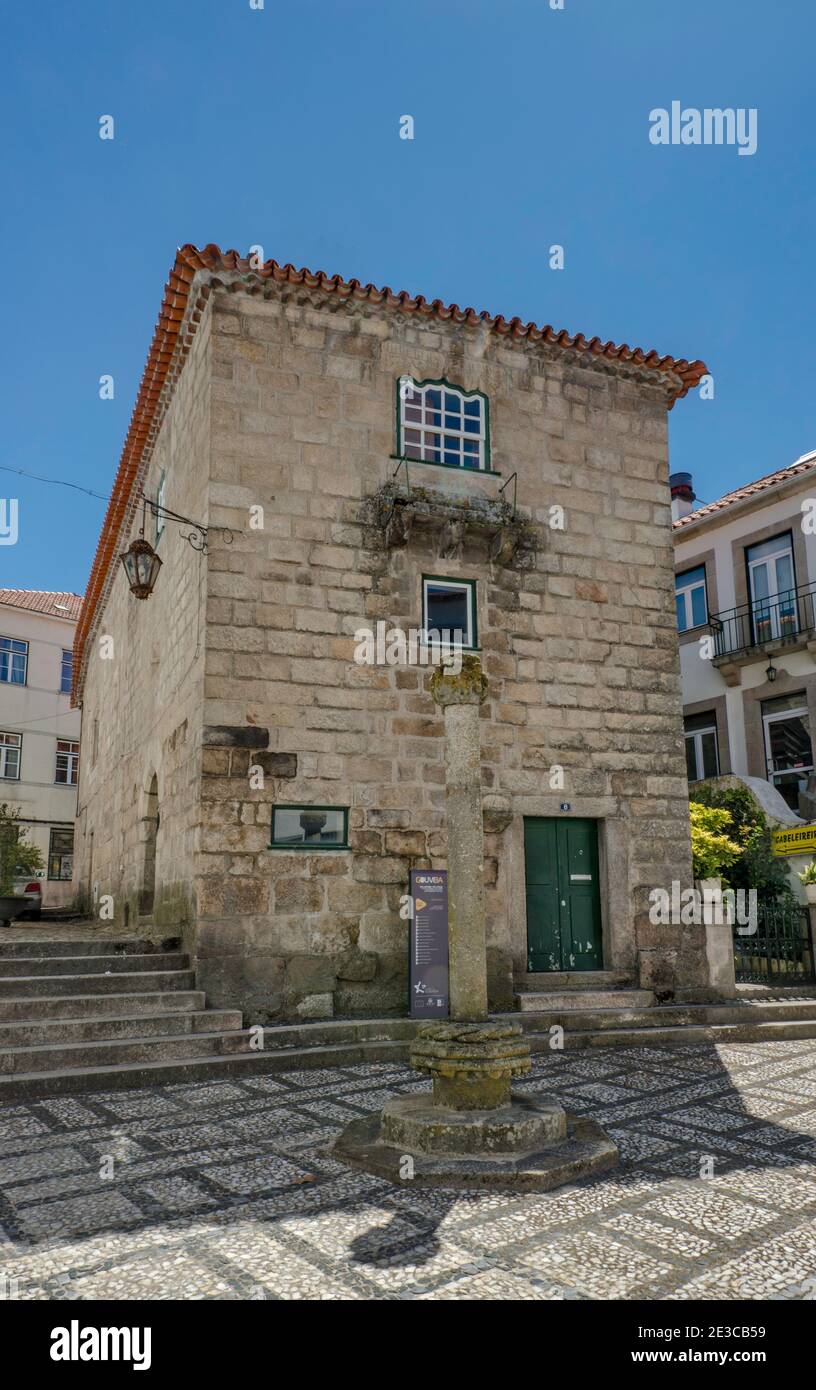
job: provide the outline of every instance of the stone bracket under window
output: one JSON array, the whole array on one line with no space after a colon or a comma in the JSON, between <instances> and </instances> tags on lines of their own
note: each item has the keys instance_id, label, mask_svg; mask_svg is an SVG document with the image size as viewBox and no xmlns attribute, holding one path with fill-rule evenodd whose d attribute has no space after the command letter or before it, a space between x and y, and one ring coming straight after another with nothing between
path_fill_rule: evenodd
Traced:
<instances>
[{"instance_id":1,"label":"stone bracket under window","mask_svg":"<svg viewBox=\"0 0 816 1390\"><path fill-rule=\"evenodd\" d=\"M386 550L407 546L415 527L426 535L434 535L439 559L460 558L465 543L477 542L484 546L491 561L502 566L523 569L534 567L537 548L537 528L515 511L515 507L502 498L492 499L479 496L460 498L428 488L404 487L389 481L364 501L364 521L381 535Z\"/></svg>"}]
</instances>

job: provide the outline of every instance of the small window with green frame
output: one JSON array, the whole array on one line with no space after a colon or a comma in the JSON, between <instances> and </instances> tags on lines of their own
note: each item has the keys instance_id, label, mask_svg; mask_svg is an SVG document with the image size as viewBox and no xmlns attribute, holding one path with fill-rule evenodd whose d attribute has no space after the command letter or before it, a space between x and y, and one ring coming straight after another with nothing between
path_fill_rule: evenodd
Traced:
<instances>
[{"instance_id":1,"label":"small window with green frame","mask_svg":"<svg viewBox=\"0 0 816 1390\"><path fill-rule=\"evenodd\" d=\"M478 646L476 580L438 576L422 575L422 632L424 640L432 640L446 647L455 647L474 651Z\"/></svg>"},{"instance_id":2,"label":"small window with green frame","mask_svg":"<svg viewBox=\"0 0 816 1390\"><path fill-rule=\"evenodd\" d=\"M156 505L158 509L155 518L155 541L158 542L165 528L165 519L162 513L165 505L166 479L166 472L162 470L160 477L156 495Z\"/></svg>"},{"instance_id":3,"label":"small window with green frame","mask_svg":"<svg viewBox=\"0 0 816 1390\"><path fill-rule=\"evenodd\" d=\"M444 380L414 381L410 376L401 376L397 382L397 450L400 457L448 466L480 471L491 471L490 456L489 405L487 396L481 391L467 391Z\"/></svg>"},{"instance_id":4,"label":"small window with green frame","mask_svg":"<svg viewBox=\"0 0 816 1390\"><path fill-rule=\"evenodd\" d=\"M348 807L299 806L275 806L272 810L271 839L270 848L296 850L323 850L348 848Z\"/></svg>"}]
</instances>

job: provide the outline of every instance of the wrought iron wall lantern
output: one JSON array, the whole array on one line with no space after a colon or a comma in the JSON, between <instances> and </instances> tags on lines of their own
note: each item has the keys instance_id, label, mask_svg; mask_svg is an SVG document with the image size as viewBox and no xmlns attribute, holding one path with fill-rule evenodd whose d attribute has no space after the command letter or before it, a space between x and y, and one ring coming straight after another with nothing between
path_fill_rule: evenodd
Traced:
<instances>
[{"instance_id":1,"label":"wrought iron wall lantern","mask_svg":"<svg viewBox=\"0 0 816 1390\"><path fill-rule=\"evenodd\" d=\"M181 531L181 535L197 552L207 552L209 530L222 531L226 543L231 544L234 536L228 527L210 527L168 509L156 501L142 495L143 508L141 525L138 538L134 539L126 551L120 555L131 591L136 598L147 599L153 591L162 562L155 550L144 537L145 524L148 508L152 516L163 521L167 520L192 528L187 534Z\"/></svg>"}]
</instances>

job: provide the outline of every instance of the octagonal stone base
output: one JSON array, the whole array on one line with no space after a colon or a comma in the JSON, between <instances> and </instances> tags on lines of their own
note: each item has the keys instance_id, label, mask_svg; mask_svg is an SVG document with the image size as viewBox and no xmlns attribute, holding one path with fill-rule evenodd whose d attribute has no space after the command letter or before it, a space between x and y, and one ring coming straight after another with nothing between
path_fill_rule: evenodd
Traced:
<instances>
[{"instance_id":1,"label":"octagonal stone base","mask_svg":"<svg viewBox=\"0 0 816 1390\"><path fill-rule=\"evenodd\" d=\"M482 1156L529 1153L567 1138L566 1115L559 1103L549 1098L538 1099L517 1095L506 1105L481 1111L466 1111L441 1107L428 1095L410 1095L396 1098L386 1103L381 1113L381 1139L404 1152L460 1156L473 1153Z\"/></svg>"},{"instance_id":2,"label":"octagonal stone base","mask_svg":"<svg viewBox=\"0 0 816 1390\"><path fill-rule=\"evenodd\" d=\"M381 1113L351 1122L336 1140L332 1151L341 1161L399 1184L445 1188L494 1188L523 1191L542 1191L616 1168L619 1154L614 1143L594 1121L569 1116L555 1100L514 1094L506 1107L466 1112L433 1105L429 1096L400 1097L388 1102Z\"/></svg>"}]
</instances>

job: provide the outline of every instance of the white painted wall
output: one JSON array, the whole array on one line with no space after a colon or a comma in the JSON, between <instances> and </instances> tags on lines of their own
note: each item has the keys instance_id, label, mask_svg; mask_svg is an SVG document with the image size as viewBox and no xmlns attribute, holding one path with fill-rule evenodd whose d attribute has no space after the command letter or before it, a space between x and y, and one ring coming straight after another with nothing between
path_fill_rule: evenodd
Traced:
<instances>
[{"instance_id":1,"label":"white painted wall","mask_svg":"<svg viewBox=\"0 0 816 1390\"><path fill-rule=\"evenodd\" d=\"M28 838L40 848L47 866L51 826L73 826L76 810L78 788L55 783L57 739L80 740L81 711L70 709L70 695L60 693L62 650L73 647L74 622L0 603L0 635L29 641L29 655L26 685L22 686L0 682L0 731L22 734L20 780L0 779L0 799L21 808L21 817L27 824ZM67 904L73 899L73 883L49 881L46 868L42 879L43 905L52 907Z\"/></svg>"}]
</instances>

